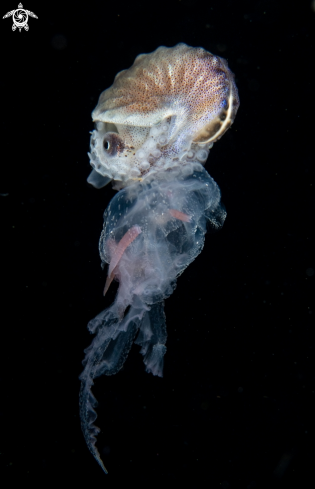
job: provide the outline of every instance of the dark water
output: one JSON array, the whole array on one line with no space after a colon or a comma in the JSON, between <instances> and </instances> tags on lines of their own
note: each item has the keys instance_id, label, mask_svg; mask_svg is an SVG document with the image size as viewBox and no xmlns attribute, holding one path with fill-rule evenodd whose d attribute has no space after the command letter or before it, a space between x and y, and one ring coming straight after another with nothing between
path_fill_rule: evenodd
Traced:
<instances>
[{"instance_id":1,"label":"dark water","mask_svg":"<svg viewBox=\"0 0 315 489\"><path fill-rule=\"evenodd\" d=\"M315 9L309 0L293 6L281 1L169 1L164 4L90 2L82 8L76 3L24 3L39 19L29 18L29 31L12 31L12 17L1 20L2 146L0 174L1 236L1 333L0 474L6 488L18 483L43 488L51 483L81 487L119 487L126 483L148 488L161 483L196 488L217 488L314 487L314 291L315 271L314 248L314 43ZM207 236L204 250L178 281L174 294L165 302L168 336L163 379L146 374L138 347L134 345L122 371L115 376L98 378L93 391L99 401L97 425L102 428L97 444L110 474L106 477L87 450L81 431L78 413L79 377L83 352L92 339L86 328L88 321L115 299L115 286L102 298L106 274L101 270L97 247L105 209L115 193L109 186L98 191L87 185L89 133L93 128L90 115L102 90L111 85L116 72L129 67L138 53L154 51L159 45L173 46L179 42L202 47L227 59L235 75L241 103L234 125L212 149L206 168L220 186L228 217L221 231ZM2 6L2 15L18 6L8 2Z\"/></svg>"}]
</instances>

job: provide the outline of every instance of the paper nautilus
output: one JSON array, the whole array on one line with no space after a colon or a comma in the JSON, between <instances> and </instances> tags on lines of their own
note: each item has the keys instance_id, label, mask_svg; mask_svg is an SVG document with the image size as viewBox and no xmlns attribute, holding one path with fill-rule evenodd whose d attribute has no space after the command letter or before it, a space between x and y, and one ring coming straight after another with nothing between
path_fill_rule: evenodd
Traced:
<instances>
[{"instance_id":1,"label":"paper nautilus","mask_svg":"<svg viewBox=\"0 0 315 489\"><path fill-rule=\"evenodd\" d=\"M229 69L225 60L208 52L201 48L193 48L183 44L179 44L173 48L159 47L154 53L138 55L132 67L117 74L112 86L103 92L92 115L97 128L92 132L90 160L93 170L88 181L99 188L113 179L116 190L124 187L136 179L168 167L174 162L185 162L195 160L205 164L209 149L215 141L220 138L232 123L239 105L239 99L233 75Z\"/></svg>"},{"instance_id":2,"label":"paper nautilus","mask_svg":"<svg viewBox=\"0 0 315 489\"><path fill-rule=\"evenodd\" d=\"M162 376L167 334L164 311L164 301L174 290L177 278L202 250L207 224L217 229L223 225L226 213L220 202L220 189L204 168L210 148L233 123L239 104L238 94L233 75L225 60L202 49L180 44L172 48L160 47L152 53L139 55L132 66L116 75L113 85L102 93L92 116L96 126L91 136L90 162L93 169L87 181L97 188L101 188L111 181L114 189L119 190L104 213L104 225L99 244L99 249L103 267L108 264L104 295L114 279L120 283L114 303L89 322L88 328L95 336L90 346L85 350L84 369L81 375L80 410L82 429L89 449L105 472L107 472L96 447L96 439L99 429L94 425L96 401L91 390L96 376L116 374L122 366L133 343L140 345L146 369L155 375Z\"/></svg>"}]
</instances>

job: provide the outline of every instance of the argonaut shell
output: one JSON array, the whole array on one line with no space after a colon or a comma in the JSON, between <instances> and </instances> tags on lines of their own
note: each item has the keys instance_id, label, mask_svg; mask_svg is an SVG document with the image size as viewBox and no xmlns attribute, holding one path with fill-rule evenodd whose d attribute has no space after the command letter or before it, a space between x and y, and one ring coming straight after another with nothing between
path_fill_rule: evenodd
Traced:
<instances>
[{"instance_id":1,"label":"argonaut shell","mask_svg":"<svg viewBox=\"0 0 315 489\"><path fill-rule=\"evenodd\" d=\"M116 75L113 85L101 94L97 106L91 115L97 128L92 132L90 162L94 170L87 181L99 188L114 179L114 188L119 189L138 179L170 166L185 163L193 158L204 164L213 143L220 138L233 122L239 105L238 94L233 75L225 60L208 52L202 48L194 48L182 43L172 48L160 47L152 53L139 55L132 66Z\"/></svg>"}]
</instances>

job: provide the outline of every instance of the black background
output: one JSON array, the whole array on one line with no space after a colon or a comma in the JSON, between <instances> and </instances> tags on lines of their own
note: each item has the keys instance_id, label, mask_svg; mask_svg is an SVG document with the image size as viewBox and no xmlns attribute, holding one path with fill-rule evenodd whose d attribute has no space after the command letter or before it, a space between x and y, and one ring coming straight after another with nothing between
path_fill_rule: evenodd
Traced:
<instances>
[{"instance_id":1,"label":"black background","mask_svg":"<svg viewBox=\"0 0 315 489\"><path fill-rule=\"evenodd\" d=\"M12 18L1 20L1 151L0 196L1 212L1 333L0 474L2 488L17 482L43 488L51 484L99 487L120 487L125 483L146 487L170 483L175 487L210 488L314 487L314 277L314 45L315 9L311 2L187 0L162 2L111 2L63 3L24 1L24 8L33 11L39 19L29 19L29 31L12 32ZM116 376L98 379L93 390L99 402L97 423L102 430L97 443L109 473L106 477L87 450L81 431L78 413L79 377L84 348L91 342L86 323L115 299L115 288L102 298L105 275L100 266L98 244L104 210L115 193L109 186L99 191L87 185L89 134L93 127L90 115L101 91L111 85L116 72L129 67L137 54L151 52L161 45L172 46L180 42L202 47L227 59L236 77L241 103L234 125L212 149L206 168L220 186L228 216L221 232L207 236L204 250L179 279L176 291L166 302L168 337L163 380L145 373L139 348L134 345L123 369ZM17 7L18 0L1 2L1 16Z\"/></svg>"}]
</instances>

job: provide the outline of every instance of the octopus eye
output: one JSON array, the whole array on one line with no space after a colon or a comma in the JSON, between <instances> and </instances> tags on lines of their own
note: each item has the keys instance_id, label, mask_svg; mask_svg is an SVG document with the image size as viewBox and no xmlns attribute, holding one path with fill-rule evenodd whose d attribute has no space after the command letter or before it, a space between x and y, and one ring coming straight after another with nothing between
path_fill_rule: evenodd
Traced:
<instances>
[{"instance_id":1,"label":"octopus eye","mask_svg":"<svg viewBox=\"0 0 315 489\"><path fill-rule=\"evenodd\" d=\"M111 157L117 155L117 154L121 154L124 149L124 143L122 139L119 135L118 133L112 132L108 132L100 136L103 138L102 143L103 149L106 154L107 155Z\"/></svg>"},{"instance_id":2,"label":"octopus eye","mask_svg":"<svg viewBox=\"0 0 315 489\"><path fill-rule=\"evenodd\" d=\"M110 141L108 139L104 138L103 142L103 146L105 151L109 151L111 146Z\"/></svg>"}]
</instances>

